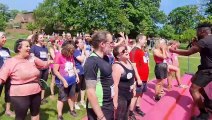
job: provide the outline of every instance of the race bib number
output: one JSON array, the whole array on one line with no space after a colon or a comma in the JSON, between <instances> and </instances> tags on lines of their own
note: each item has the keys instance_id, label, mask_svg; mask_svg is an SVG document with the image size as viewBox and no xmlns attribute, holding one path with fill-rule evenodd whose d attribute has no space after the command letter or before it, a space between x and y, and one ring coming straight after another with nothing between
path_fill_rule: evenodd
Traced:
<instances>
[{"instance_id":1,"label":"race bib number","mask_svg":"<svg viewBox=\"0 0 212 120\"><path fill-rule=\"evenodd\" d=\"M143 56L143 59L144 63L148 63L148 61L146 57L147 56Z\"/></svg>"},{"instance_id":2,"label":"race bib number","mask_svg":"<svg viewBox=\"0 0 212 120\"><path fill-rule=\"evenodd\" d=\"M40 58L47 58L47 53L43 51L41 51L40 54Z\"/></svg>"},{"instance_id":3,"label":"race bib number","mask_svg":"<svg viewBox=\"0 0 212 120\"><path fill-rule=\"evenodd\" d=\"M77 73L80 73L80 70L78 69L76 69Z\"/></svg>"},{"instance_id":4,"label":"race bib number","mask_svg":"<svg viewBox=\"0 0 212 120\"><path fill-rule=\"evenodd\" d=\"M131 79L133 77L132 73L128 73L127 75L127 79Z\"/></svg>"},{"instance_id":5,"label":"race bib number","mask_svg":"<svg viewBox=\"0 0 212 120\"><path fill-rule=\"evenodd\" d=\"M112 85L111 87L110 85L111 93L111 98L113 98L115 94L114 87L114 85Z\"/></svg>"},{"instance_id":6,"label":"race bib number","mask_svg":"<svg viewBox=\"0 0 212 120\"><path fill-rule=\"evenodd\" d=\"M8 58L10 57L9 53L3 50L0 51L0 56L2 57L4 61Z\"/></svg>"},{"instance_id":7,"label":"race bib number","mask_svg":"<svg viewBox=\"0 0 212 120\"><path fill-rule=\"evenodd\" d=\"M65 69L64 69L68 74L68 76L73 76L74 75L73 64L72 62L66 62L65 65Z\"/></svg>"}]
</instances>

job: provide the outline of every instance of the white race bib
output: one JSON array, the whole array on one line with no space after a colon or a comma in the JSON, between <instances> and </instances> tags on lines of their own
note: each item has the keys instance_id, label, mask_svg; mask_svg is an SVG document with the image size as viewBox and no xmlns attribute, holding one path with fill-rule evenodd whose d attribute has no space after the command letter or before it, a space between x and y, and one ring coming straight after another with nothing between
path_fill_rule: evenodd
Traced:
<instances>
[{"instance_id":1,"label":"white race bib","mask_svg":"<svg viewBox=\"0 0 212 120\"><path fill-rule=\"evenodd\" d=\"M1 50L0 52L0 56L4 58L9 58L10 56L8 52L4 50Z\"/></svg>"},{"instance_id":2,"label":"white race bib","mask_svg":"<svg viewBox=\"0 0 212 120\"><path fill-rule=\"evenodd\" d=\"M40 58L47 58L47 53L43 51L40 51Z\"/></svg>"},{"instance_id":3,"label":"white race bib","mask_svg":"<svg viewBox=\"0 0 212 120\"><path fill-rule=\"evenodd\" d=\"M132 73L128 73L127 75L127 79L131 79L132 77Z\"/></svg>"},{"instance_id":4,"label":"white race bib","mask_svg":"<svg viewBox=\"0 0 212 120\"><path fill-rule=\"evenodd\" d=\"M112 85L111 87L110 85L111 93L111 98L113 98L115 94L114 87L114 85Z\"/></svg>"},{"instance_id":5,"label":"white race bib","mask_svg":"<svg viewBox=\"0 0 212 120\"><path fill-rule=\"evenodd\" d=\"M144 63L148 63L148 61L146 57L147 56L143 56L143 59Z\"/></svg>"},{"instance_id":6,"label":"white race bib","mask_svg":"<svg viewBox=\"0 0 212 120\"><path fill-rule=\"evenodd\" d=\"M70 75L70 77L74 75L75 73L74 74L73 63L71 62L66 62L65 65L65 70L68 74L69 77Z\"/></svg>"}]
</instances>

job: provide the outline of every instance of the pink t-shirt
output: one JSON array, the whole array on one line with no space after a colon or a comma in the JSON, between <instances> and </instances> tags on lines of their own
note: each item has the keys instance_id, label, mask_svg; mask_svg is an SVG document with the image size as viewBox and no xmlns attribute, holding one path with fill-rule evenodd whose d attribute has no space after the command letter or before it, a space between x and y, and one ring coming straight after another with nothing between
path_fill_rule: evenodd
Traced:
<instances>
[{"instance_id":1,"label":"pink t-shirt","mask_svg":"<svg viewBox=\"0 0 212 120\"><path fill-rule=\"evenodd\" d=\"M10 95L11 96L26 96L38 93L41 91L40 85L38 83L40 77L40 73L39 69L48 68L48 64L47 61L43 61L35 57L28 59L21 59L13 57L7 60L0 70L0 80L6 81L9 76L11 80Z\"/></svg>"},{"instance_id":2,"label":"pink t-shirt","mask_svg":"<svg viewBox=\"0 0 212 120\"><path fill-rule=\"evenodd\" d=\"M55 60L55 64L59 64L59 73L63 76L70 76L70 74L71 74L75 75L74 70L74 62L73 57L67 58L63 57L61 53L58 53L56 56L54 62Z\"/></svg>"},{"instance_id":3,"label":"pink t-shirt","mask_svg":"<svg viewBox=\"0 0 212 120\"><path fill-rule=\"evenodd\" d=\"M54 62L55 60L55 64L59 64L59 72L61 75L62 76L66 79L67 78L75 76L74 67L75 63L74 65L74 61L73 57L71 57L67 58L63 57L61 53L58 53L56 56ZM56 84L61 84L61 81L58 79L56 79ZM73 82L75 82L74 80Z\"/></svg>"},{"instance_id":4,"label":"pink t-shirt","mask_svg":"<svg viewBox=\"0 0 212 120\"><path fill-rule=\"evenodd\" d=\"M172 53L172 59L173 65L179 67L179 65L178 54L174 53Z\"/></svg>"}]
</instances>

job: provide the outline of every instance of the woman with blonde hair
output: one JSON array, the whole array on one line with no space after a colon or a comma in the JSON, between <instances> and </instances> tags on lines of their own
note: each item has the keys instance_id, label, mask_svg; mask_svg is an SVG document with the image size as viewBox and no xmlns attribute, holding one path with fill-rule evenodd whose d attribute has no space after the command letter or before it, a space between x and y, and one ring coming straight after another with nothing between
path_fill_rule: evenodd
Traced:
<instances>
[{"instance_id":1,"label":"woman with blonde hair","mask_svg":"<svg viewBox=\"0 0 212 120\"><path fill-rule=\"evenodd\" d=\"M157 39L155 43L155 47L153 51L153 56L156 64L155 65L155 70L154 70L157 81L155 88L155 100L158 101L159 101L163 93L162 94L163 86L163 82L165 78L166 80L167 76L167 69L168 67L165 59L167 58L167 54L166 52L167 48L166 41L163 39Z\"/></svg>"},{"instance_id":2,"label":"woman with blonde hair","mask_svg":"<svg viewBox=\"0 0 212 120\"><path fill-rule=\"evenodd\" d=\"M169 91L172 87L172 81L173 75L176 79L178 84L178 87L183 88L188 88L188 86L187 85L183 85L182 82L181 78L179 77L181 77L179 65L178 56L176 53L171 53L169 50L169 48L177 48L179 45L179 43L175 41L172 40L168 42L167 53L168 56L167 57L166 62L167 60L168 70L168 74L167 78L168 86Z\"/></svg>"}]
</instances>

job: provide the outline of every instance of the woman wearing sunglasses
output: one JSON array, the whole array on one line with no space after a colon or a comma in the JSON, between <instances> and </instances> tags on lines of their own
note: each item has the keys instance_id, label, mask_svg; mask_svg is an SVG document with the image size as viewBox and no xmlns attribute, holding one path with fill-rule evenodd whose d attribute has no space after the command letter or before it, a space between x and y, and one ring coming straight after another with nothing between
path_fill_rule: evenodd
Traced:
<instances>
[{"instance_id":1,"label":"woman wearing sunglasses","mask_svg":"<svg viewBox=\"0 0 212 120\"><path fill-rule=\"evenodd\" d=\"M135 72L132 65L129 60L129 54L127 48L123 46L118 46L114 48L113 53L117 61L113 64L112 68L113 72L112 74L114 81L115 94L114 99L114 109L116 109L115 115L115 119L118 120L127 120L128 118L128 114L129 106L131 102L131 98L133 97L134 84Z\"/></svg>"}]
</instances>

